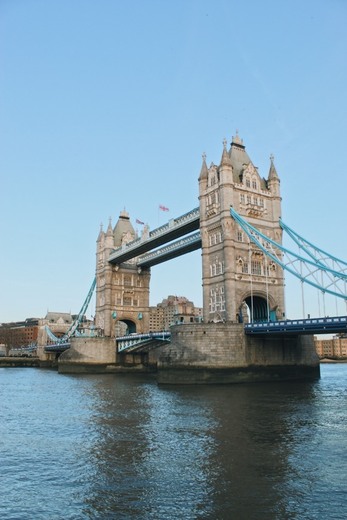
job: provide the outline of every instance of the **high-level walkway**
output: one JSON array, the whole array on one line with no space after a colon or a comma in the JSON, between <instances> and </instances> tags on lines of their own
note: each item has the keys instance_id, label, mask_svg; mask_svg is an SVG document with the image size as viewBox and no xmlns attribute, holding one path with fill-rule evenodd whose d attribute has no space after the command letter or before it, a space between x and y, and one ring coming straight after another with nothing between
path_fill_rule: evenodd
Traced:
<instances>
[{"instance_id":1,"label":"high-level walkway","mask_svg":"<svg viewBox=\"0 0 347 520\"><path fill-rule=\"evenodd\" d=\"M108 260L111 264L120 264L136 257L140 257L146 253L154 250L160 246L166 244L195 231L199 230L200 218L199 208L196 208L181 216L170 220L164 225L151 231L147 239L139 238L114 250L111 254ZM180 240L171 245L138 259L138 265L143 266L150 266L200 248L201 244L200 231L195 236Z\"/></svg>"}]
</instances>

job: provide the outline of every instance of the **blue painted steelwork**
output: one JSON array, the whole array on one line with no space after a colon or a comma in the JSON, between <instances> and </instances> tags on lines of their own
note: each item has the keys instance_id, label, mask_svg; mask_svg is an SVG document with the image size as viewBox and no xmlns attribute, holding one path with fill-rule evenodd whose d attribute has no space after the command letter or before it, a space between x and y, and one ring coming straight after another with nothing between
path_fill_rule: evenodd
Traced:
<instances>
[{"instance_id":1,"label":"blue painted steelwork","mask_svg":"<svg viewBox=\"0 0 347 520\"><path fill-rule=\"evenodd\" d=\"M150 267L166 261L170 259L174 258L201 248L201 236L200 231L190 235L172 243L164 247L148 253L143 255L138 258L137 265L141 267Z\"/></svg>"},{"instance_id":2,"label":"blue painted steelwork","mask_svg":"<svg viewBox=\"0 0 347 520\"><path fill-rule=\"evenodd\" d=\"M75 335L80 335L77 330L82 322L94 292L96 285L96 277L95 277L90 288L86 298L83 304L79 313L76 318L71 325L68 330L62 337L58 337L50 330L48 326L45 327L47 334L51 340L57 344L66 342L67 340Z\"/></svg>"},{"instance_id":3,"label":"blue painted steelwork","mask_svg":"<svg viewBox=\"0 0 347 520\"><path fill-rule=\"evenodd\" d=\"M194 209L177 218L169 220L166 224L155 229L149 233L149 236L146 240L141 237L135 240L123 245L112 252L108 260L111 264L120 264L157 248L162 245L170 242L199 229L200 221L200 213L199 208L194 208Z\"/></svg>"},{"instance_id":4,"label":"blue painted steelwork","mask_svg":"<svg viewBox=\"0 0 347 520\"><path fill-rule=\"evenodd\" d=\"M47 345L44 347L45 352L51 352L60 353L65 351L70 348L70 342L64 341L66 342L63 342Z\"/></svg>"},{"instance_id":5,"label":"blue painted steelwork","mask_svg":"<svg viewBox=\"0 0 347 520\"><path fill-rule=\"evenodd\" d=\"M289 272L302 281L318 289L324 293L330 294L347 301L346 287L347 277L346 273L333 269L318 261L313 261L312 258L306 258L293 252L266 236L246 221L231 207L230 212L231 216L240 226L252 242L256 244L259 249L283 269ZM288 259L287 264L283 260L284 256ZM306 272L305 276L302 272L303 268Z\"/></svg>"},{"instance_id":6,"label":"blue painted steelwork","mask_svg":"<svg viewBox=\"0 0 347 520\"><path fill-rule=\"evenodd\" d=\"M262 334L299 334L303 335L322 334L330 333L347 332L347 316L342 317L337 317L315 318L291 320L284 320L269 322L246 323L244 327L245 334L249 335Z\"/></svg>"},{"instance_id":7,"label":"blue painted steelwork","mask_svg":"<svg viewBox=\"0 0 347 520\"><path fill-rule=\"evenodd\" d=\"M158 332L153 332L142 334L134 334L123 336L117 337L116 340L117 350L119 353L124 352L130 352L153 348L169 343L171 340L171 333L166 331L162 331Z\"/></svg>"},{"instance_id":8,"label":"blue painted steelwork","mask_svg":"<svg viewBox=\"0 0 347 520\"><path fill-rule=\"evenodd\" d=\"M325 266L329 267L329 260L333 265L337 264L340 273L347 272L347 263L340 259L321 249L302 237L296 232L284 223L280 217L279 222L281 227L290 237L298 246L301 249L316 262L317 262Z\"/></svg>"}]
</instances>

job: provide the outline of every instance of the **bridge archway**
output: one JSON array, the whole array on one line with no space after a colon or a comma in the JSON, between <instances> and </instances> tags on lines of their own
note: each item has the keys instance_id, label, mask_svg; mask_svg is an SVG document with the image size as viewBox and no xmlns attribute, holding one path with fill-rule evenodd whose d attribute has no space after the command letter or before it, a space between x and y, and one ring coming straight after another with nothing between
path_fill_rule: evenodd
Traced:
<instances>
[{"instance_id":1,"label":"bridge archway","mask_svg":"<svg viewBox=\"0 0 347 520\"><path fill-rule=\"evenodd\" d=\"M115 336L131 334L138 332L136 323L133 320L125 318L122 318L115 321Z\"/></svg>"},{"instance_id":2,"label":"bridge archway","mask_svg":"<svg viewBox=\"0 0 347 520\"><path fill-rule=\"evenodd\" d=\"M277 307L272 297L260 294L252 294L254 295L246 294L243 300L247 306L247 311L248 317L250 322L276 321L276 309ZM239 316L242 316L241 310Z\"/></svg>"}]
</instances>

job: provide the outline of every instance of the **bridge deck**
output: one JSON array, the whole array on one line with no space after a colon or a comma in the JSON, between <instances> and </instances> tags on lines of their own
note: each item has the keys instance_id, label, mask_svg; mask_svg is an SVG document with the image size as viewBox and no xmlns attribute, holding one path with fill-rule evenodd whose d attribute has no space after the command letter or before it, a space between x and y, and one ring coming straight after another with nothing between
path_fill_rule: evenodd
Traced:
<instances>
[{"instance_id":1,"label":"bridge deck","mask_svg":"<svg viewBox=\"0 0 347 520\"><path fill-rule=\"evenodd\" d=\"M129 352L144 351L155 348L159 346L165 345L171 341L171 333L166 331L159 332L153 332L142 334L132 334L116 338L117 350L119 353L124 352Z\"/></svg>"},{"instance_id":2,"label":"bridge deck","mask_svg":"<svg viewBox=\"0 0 347 520\"><path fill-rule=\"evenodd\" d=\"M292 320L283 320L272 322L262 322L245 324L245 334L249 335L270 334L321 334L332 333L347 332L347 316L342 317L337 317L315 318Z\"/></svg>"}]
</instances>

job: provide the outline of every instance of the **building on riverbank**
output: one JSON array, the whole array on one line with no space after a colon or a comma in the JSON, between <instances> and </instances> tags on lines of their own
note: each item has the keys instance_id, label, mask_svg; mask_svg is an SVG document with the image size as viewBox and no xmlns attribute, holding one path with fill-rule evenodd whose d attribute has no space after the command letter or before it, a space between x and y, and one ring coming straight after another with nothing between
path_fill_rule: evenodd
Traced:
<instances>
[{"instance_id":1,"label":"building on riverbank","mask_svg":"<svg viewBox=\"0 0 347 520\"><path fill-rule=\"evenodd\" d=\"M329 339L319 339L319 337L315 337L315 345L317 353L320 359L326 358L337 359L347 359L347 334L338 334Z\"/></svg>"},{"instance_id":2,"label":"building on riverbank","mask_svg":"<svg viewBox=\"0 0 347 520\"><path fill-rule=\"evenodd\" d=\"M38 336L39 324L39 318L28 318L23 321L4 323L0 324L0 343L4 345L7 348L19 347L24 345L28 345L37 341Z\"/></svg>"},{"instance_id":3,"label":"building on riverbank","mask_svg":"<svg viewBox=\"0 0 347 520\"><path fill-rule=\"evenodd\" d=\"M170 326L180 324L184 324L198 322L202 321L203 310L199 307L195 307L194 303L183 296L179 296L169 295L169 296L156 305L149 308L150 313L149 316L150 331L156 331L169 330Z\"/></svg>"}]
</instances>

